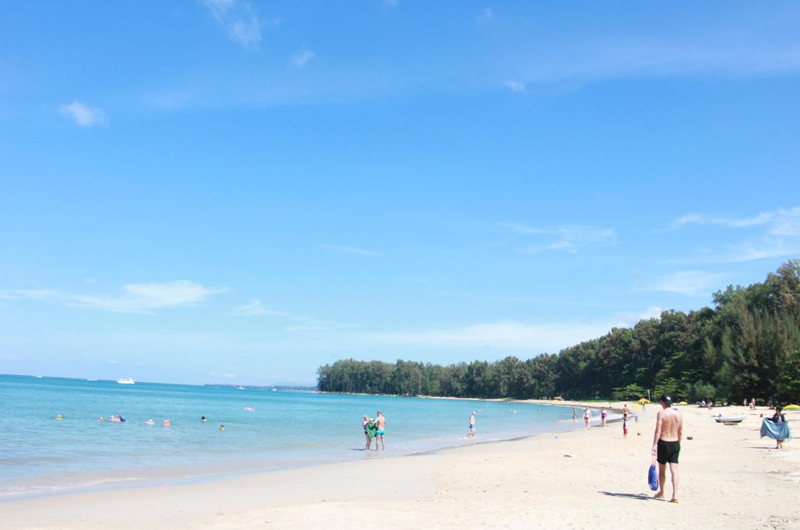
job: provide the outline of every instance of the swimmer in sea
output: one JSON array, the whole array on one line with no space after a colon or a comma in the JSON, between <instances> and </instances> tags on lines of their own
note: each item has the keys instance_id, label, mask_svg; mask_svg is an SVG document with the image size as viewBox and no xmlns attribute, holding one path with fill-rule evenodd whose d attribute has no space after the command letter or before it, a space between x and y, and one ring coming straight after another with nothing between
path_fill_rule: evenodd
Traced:
<instances>
[{"instance_id":1,"label":"swimmer in sea","mask_svg":"<svg viewBox=\"0 0 800 530\"><path fill-rule=\"evenodd\" d=\"M224 425L220 425L219 429L221 433L222 432L225 432L225 428Z\"/></svg>"},{"instance_id":2,"label":"swimmer in sea","mask_svg":"<svg viewBox=\"0 0 800 530\"><path fill-rule=\"evenodd\" d=\"M202 416L201 418L201 422L206 422L207 420L205 416Z\"/></svg>"}]
</instances>

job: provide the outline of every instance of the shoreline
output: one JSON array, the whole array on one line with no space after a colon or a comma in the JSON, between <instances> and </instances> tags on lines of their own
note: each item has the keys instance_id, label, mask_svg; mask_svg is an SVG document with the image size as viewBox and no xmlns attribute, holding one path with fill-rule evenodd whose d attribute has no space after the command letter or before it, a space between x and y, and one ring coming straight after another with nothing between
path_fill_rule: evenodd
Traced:
<instances>
[{"instance_id":1,"label":"shoreline","mask_svg":"<svg viewBox=\"0 0 800 530\"><path fill-rule=\"evenodd\" d=\"M620 530L648 528L799 528L800 516L794 493L800 483L800 452L789 442L782 451L773 450L773 440L758 440L759 414L749 415L740 426L717 425L708 410L683 407L687 436L681 456L682 490L680 506L651 500L645 479L656 406L642 415L625 440L618 426L571 430L557 435L545 434L499 443L479 443L406 458L383 457L261 474L192 485L159 485L145 488L75 494L41 499L20 500L0 505L0 529L186 529L204 526L215 530L249 528L314 529L379 525L389 529L422 526L439 529L458 527L472 529L515 527L559 529L615 527Z\"/></svg>"},{"instance_id":2,"label":"shoreline","mask_svg":"<svg viewBox=\"0 0 800 530\"><path fill-rule=\"evenodd\" d=\"M501 443L537 437L543 435L560 434L581 428L582 423L568 420L555 420L541 430L521 435L513 431L494 433L494 437L469 441L465 436L448 441L437 447L393 454L365 453L362 459L346 451L340 458L332 459L318 455L306 455L302 458L279 465L271 465L261 462L249 466L238 460L217 463L215 469L193 474L184 467L171 469L168 473L161 474L150 468L132 476L108 474L103 475L81 474L81 479L86 482L79 485L52 486L48 488L16 492L5 492L0 495L0 506L32 500L48 499L106 492L144 489L156 486L181 486L218 483L241 478L357 462L377 458L402 458L412 456L438 454L468 446ZM502 403L518 403L522 405L545 405L532 401L515 401L500 399L456 398L443 398L458 400L467 399L479 402ZM221 470L226 465L234 466L233 470ZM363 449L352 449L352 453L363 453ZM395 397L417 398L417 396L391 396ZM352 394L326 393L347 396ZM599 423L599 416L592 420ZM364 445L362 440L355 443Z\"/></svg>"}]
</instances>

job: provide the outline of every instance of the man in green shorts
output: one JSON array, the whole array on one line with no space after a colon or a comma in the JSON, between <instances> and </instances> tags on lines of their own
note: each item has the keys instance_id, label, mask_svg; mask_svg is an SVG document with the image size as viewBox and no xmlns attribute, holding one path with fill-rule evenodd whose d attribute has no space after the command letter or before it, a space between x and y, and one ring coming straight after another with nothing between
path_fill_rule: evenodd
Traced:
<instances>
[{"instance_id":1,"label":"man in green shorts","mask_svg":"<svg viewBox=\"0 0 800 530\"><path fill-rule=\"evenodd\" d=\"M376 425L378 429L375 438L375 450L377 453L379 442L382 446L382 449L385 450L385 440L384 442L386 420L379 409L377 412L377 417L375 421Z\"/></svg>"}]
</instances>

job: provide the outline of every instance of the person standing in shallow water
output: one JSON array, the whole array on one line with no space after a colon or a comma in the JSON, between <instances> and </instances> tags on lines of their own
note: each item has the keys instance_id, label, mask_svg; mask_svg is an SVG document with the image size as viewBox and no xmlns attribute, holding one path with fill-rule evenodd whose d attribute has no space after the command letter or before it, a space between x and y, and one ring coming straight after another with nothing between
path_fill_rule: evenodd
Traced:
<instances>
[{"instance_id":1,"label":"person standing in shallow water","mask_svg":"<svg viewBox=\"0 0 800 530\"><path fill-rule=\"evenodd\" d=\"M583 418L585 423L585 427L588 429L590 428L591 424L592 415L591 410L587 407L585 407Z\"/></svg>"},{"instance_id":2,"label":"person standing in shallow water","mask_svg":"<svg viewBox=\"0 0 800 530\"><path fill-rule=\"evenodd\" d=\"M369 419L367 415L364 415L362 425L366 439L366 443L365 450L369 451L371 449L371 445L372 439L369 434L368 429Z\"/></svg>"},{"instance_id":3,"label":"person standing in shallow water","mask_svg":"<svg viewBox=\"0 0 800 530\"><path fill-rule=\"evenodd\" d=\"M680 443L683 432L683 419L680 413L671 407L672 403L671 397L663 394L660 398L662 410L657 413L656 424L652 449L652 455L656 456L659 464L659 490L654 499L664 499L666 472L666 465L669 464L673 490L673 494L670 502L677 503L679 482L678 465L680 450Z\"/></svg>"},{"instance_id":4,"label":"person standing in shallow water","mask_svg":"<svg viewBox=\"0 0 800 530\"><path fill-rule=\"evenodd\" d=\"M379 409L377 412L377 417L375 421L378 430L375 436L375 452L377 452L379 448L379 441L381 446L381 449L385 451L385 430L386 420Z\"/></svg>"},{"instance_id":5,"label":"person standing in shallow water","mask_svg":"<svg viewBox=\"0 0 800 530\"><path fill-rule=\"evenodd\" d=\"M573 422L577 421L576 418L576 409L574 406L572 409L572 420Z\"/></svg>"},{"instance_id":6,"label":"person standing in shallow water","mask_svg":"<svg viewBox=\"0 0 800 530\"><path fill-rule=\"evenodd\" d=\"M605 427L606 425L607 412L606 408L603 408L601 411L601 419L602 427Z\"/></svg>"},{"instance_id":7,"label":"person standing in shallow water","mask_svg":"<svg viewBox=\"0 0 800 530\"><path fill-rule=\"evenodd\" d=\"M475 413L473 410L469 418L469 423L468 427L469 431L467 437L470 438L475 436Z\"/></svg>"}]
</instances>

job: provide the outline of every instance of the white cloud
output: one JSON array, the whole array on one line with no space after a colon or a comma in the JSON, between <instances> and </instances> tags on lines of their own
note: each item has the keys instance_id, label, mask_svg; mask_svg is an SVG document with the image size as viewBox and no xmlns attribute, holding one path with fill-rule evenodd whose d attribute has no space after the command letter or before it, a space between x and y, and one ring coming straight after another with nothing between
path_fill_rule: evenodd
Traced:
<instances>
[{"instance_id":1,"label":"white cloud","mask_svg":"<svg viewBox=\"0 0 800 530\"><path fill-rule=\"evenodd\" d=\"M107 310L112 312L127 313L148 313L154 310L164 308L196 305L210 296L225 291L225 289L212 289L187 280L180 280L171 282L160 282L129 284L123 286L124 293L119 296L103 296L67 293L57 290L45 289L13 291L18 295L29 299L53 302L72 307Z\"/></svg>"},{"instance_id":2,"label":"white cloud","mask_svg":"<svg viewBox=\"0 0 800 530\"><path fill-rule=\"evenodd\" d=\"M285 330L291 332L339 330L351 328L354 326L331 321L324 321L300 315L296 315L288 312L275 310L265 306L259 299L252 299L249 303L235 308L234 313L245 316L269 316L282 317L291 321L293 324L286 326Z\"/></svg>"},{"instance_id":3,"label":"white cloud","mask_svg":"<svg viewBox=\"0 0 800 530\"><path fill-rule=\"evenodd\" d=\"M289 313L274 310L264 306L260 300L256 299L252 299L249 303L235 308L234 310L237 314L247 316L275 316L292 317Z\"/></svg>"},{"instance_id":4,"label":"white cloud","mask_svg":"<svg viewBox=\"0 0 800 530\"><path fill-rule=\"evenodd\" d=\"M313 51L309 50L302 50L292 56L292 64L299 68L304 66L313 59L315 55Z\"/></svg>"},{"instance_id":5,"label":"white cloud","mask_svg":"<svg viewBox=\"0 0 800 530\"><path fill-rule=\"evenodd\" d=\"M227 373L223 374L225 378L229 378L231 379L236 378L236 375L232 373Z\"/></svg>"},{"instance_id":6,"label":"white cloud","mask_svg":"<svg viewBox=\"0 0 800 530\"><path fill-rule=\"evenodd\" d=\"M642 320L648 320L654 318L660 318L663 309L658 306L651 306L640 312L620 312L615 315L628 326L631 327Z\"/></svg>"},{"instance_id":7,"label":"white cloud","mask_svg":"<svg viewBox=\"0 0 800 530\"><path fill-rule=\"evenodd\" d=\"M761 212L756 215L748 217L734 217L704 214L692 213L680 217L670 222L670 228L675 230L694 225L714 225L732 228L742 228L767 225L768 233L774 235L800 236L800 206L786 210L782 208L769 212Z\"/></svg>"},{"instance_id":8,"label":"white cloud","mask_svg":"<svg viewBox=\"0 0 800 530\"><path fill-rule=\"evenodd\" d=\"M500 322L476 324L463 327L406 332L369 333L359 334L363 338L380 344L456 348L490 348L520 350L530 350L538 352L554 351L594 338L602 336L618 323L561 323L532 325L513 321Z\"/></svg>"},{"instance_id":9,"label":"white cloud","mask_svg":"<svg viewBox=\"0 0 800 530\"><path fill-rule=\"evenodd\" d=\"M483 9L478 17L478 20L482 22L490 22L494 20L494 13L492 9L493 8L488 7L484 9Z\"/></svg>"},{"instance_id":10,"label":"white cloud","mask_svg":"<svg viewBox=\"0 0 800 530\"><path fill-rule=\"evenodd\" d=\"M716 226L735 230L744 229L760 229L760 234L748 240L728 245L720 252L705 247L702 252L700 261L715 263L732 263L795 255L800 254L800 206L788 209L780 208L774 211L760 212L756 215L741 217L691 213L673 220L669 226L669 230L679 230L694 226Z\"/></svg>"},{"instance_id":11,"label":"white cloud","mask_svg":"<svg viewBox=\"0 0 800 530\"><path fill-rule=\"evenodd\" d=\"M382 255L381 253L374 251L357 247L345 245L336 245L324 244L320 246L325 249L332 250L338 252L357 255L366 255L375 256Z\"/></svg>"},{"instance_id":12,"label":"white cloud","mask_svg":"<svg viewBox=\"0 0 800 530\"><path fill-rule=\"evenodd\" d=\"M724 274L685 270L658 277L648 282L639 283L635 286L635 290L642 291L661 291L670 292L694 296L707 296L718 287L724 276Z\"/></svg>"},{"instance_id":13,"label":"white cloud","mask_svg":"<svg viewBox=\"0 0 800 530\"><path fill-rule=\"evenodd\" d=\"M399 0L383 0L383 6L387 8L393 8L398 6L399 4Z\"/></svg>"},{"instance_id":14,"label":"white cloud","mask_svg":"<svg viewBox=\"0 0 800 530\"><path fill-rule=\"evenodd\" d=\"M199 0L201 4L208 8L215 20L226 32L230 39L246 49L256 49L262 40L261 25L258 18L253 14L251 4L245 0Z\"/></svg>"},{"instance_id":15,"label":"white cloud","mask_svg":"<svg viewBox=\"0 0 800 530\"><path fill-rule=\"evenodd\" d=\"M90 127L103 124L107 121L105 115L101 109L87 105L76 100L69 104L61 105L60 110L61 114L70 118L77 124L83 127Z\"/></svg>"},{"instance_id":16,"label":"white cloud","mask_svg":"<svg viewBox=\"0 0 800 530\"><path fill-rule=\"evenodd\" d=\"M524 235L536 236L550 241L518 248L518 252L532 254L547 251L564 251L575 255L581 247L600 244L616 244L616 237L613 229L582 225L566 225L550 229L544 229L517 223L501 223L503 227Z\"/></svg>"},{"instance_id":17,"label":"white cloud","mask_svg":"<svg viewBox=\"0 0 800 530\"><path fill-rule=\"evenodd\" d=\"M527 90L525 83L521 81L517 80L503 80L503 85L512 91L518 93L525 93Z\"/></svg>"}]
</instances>

